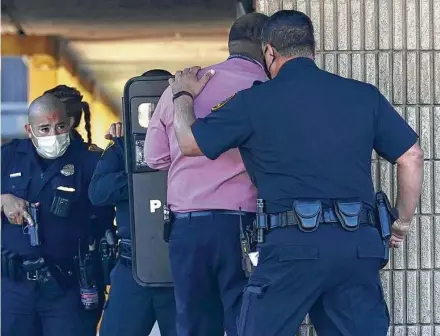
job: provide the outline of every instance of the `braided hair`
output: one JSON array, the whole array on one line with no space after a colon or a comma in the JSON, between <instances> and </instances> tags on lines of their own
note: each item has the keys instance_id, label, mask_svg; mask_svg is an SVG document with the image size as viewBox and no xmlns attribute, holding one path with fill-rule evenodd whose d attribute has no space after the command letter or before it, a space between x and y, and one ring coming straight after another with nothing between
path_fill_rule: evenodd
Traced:
<instances>
[{"instance_id":1,"label":"braided hair","mask_svg":"<svg viewBox=\"0 0 440 336\"><path fill-rule=\"evenodd\" d=\"M92 145L91 122L91 117L90 108L88 103L82 100L83 97L79 91L75 88L64 85L59 85L47 91L43 94L50 94L61 100L65 104L67 111L68 116L73 118L74 122L72 126L72 132L75 137L79 137L80 135L76 129L79 125L81 120L82 115L84 112L85 129L87 133L87 141L88 145Z\"/></svg>"}]
</instances>

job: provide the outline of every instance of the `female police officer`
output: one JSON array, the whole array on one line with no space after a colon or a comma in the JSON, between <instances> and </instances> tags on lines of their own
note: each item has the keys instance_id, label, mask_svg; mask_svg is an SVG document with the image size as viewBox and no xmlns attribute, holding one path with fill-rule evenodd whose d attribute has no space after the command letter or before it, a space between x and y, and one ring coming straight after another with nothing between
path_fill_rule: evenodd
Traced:
<instances>
[{"instance_id":1,"label":"female police officer","mask_svg":"<svg viewBox=\"0 0 440 336\"><path fill-rule=\"evenodd\" d=\"M82 116L84 116L85 129L87 133L87 142L84 143L90 146L94 146L92 142L91 123L91 115L90 108L89 104L85 101L83 101L83 97L79 91L75 88L64 85L59 85L45 92L51 94L56 97L64 103L66 107L68 116L73 118L73 123L71 129L71 137L74 139L81 139L83 142L83 139L79 132L76 130L81 122Z\"/></svg>"},{"instance_id":2,"label":"female police officer","mask_svg":"<svg viewBox=\"0 0 440 336\"><path fill-rule=\"evenodd\" d=\"M103 205L116 204L117 216L118 235L121 239L119 243L119 262L112 271L111 280L111 287L108 300L105 305L100 331L100 336L135 336L148 335L157 321L162 336L176 336L175 319L175 310L174 287L145 287L138 285L133 277L131 266L131 235L128 192L128 180L125 170L125 159L124 140L122 136L122 128L121 123L111 125L108 138L112 138L98 163L89 188L89 197L94 205ZM154 76L166 76L170 74L164 70L151 70L142 75L147 77Z\"/></svg>"},{"instance_id":3,"label":"female police officer","mask_svg":"<svg viewBox=\"0 0 440 336\"><path fill-rule=\"evenodd\" d=\"M29 124L25 126L29 139L12 141L2 147L2 183L1 187L2 219L2 335L30 335L57 336L96 335L96 330L92 324L86 331L81 320L84 309L95 310L99 317L99 303L97 299L96 279L90 269L89 255L92 232L92 215L97 213L88 200L87 189L100 153L86 148L81 141L71 139L70 134L72 119L68 117L64 104L51 95L43 95L32 102L29 108ZM107 208L97 222L105 227L111 225L114 214L113 208ZM38 214L29 207L35 203ZM79 274L82 280L79 286Z\"/></svg>"}]
</instances>

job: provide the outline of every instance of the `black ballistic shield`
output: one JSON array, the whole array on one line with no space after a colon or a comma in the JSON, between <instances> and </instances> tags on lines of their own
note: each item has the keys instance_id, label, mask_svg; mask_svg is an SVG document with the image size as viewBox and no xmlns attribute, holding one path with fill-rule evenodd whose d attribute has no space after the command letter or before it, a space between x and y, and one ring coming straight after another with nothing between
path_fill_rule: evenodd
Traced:
<instances>
[{"instance_id":1,"label":"black ballistic shield","mask_svg":"<svg viewBox=\"0 0 440 336\"><path fill-rule=\"evenodd\" d=\"M131 79L125 85L123 98L124 120L126 169L129 183L129 197L132 239L133 276L140 285L160 287L173 285L169 260L168 246L163 239L163 228L164 224L163 207L166 202L167 178L167 171L160 171L152 169L145 163L143 151L146 132L148 131L148 122L162 94L167 87L169 76L151 77L138 76Z\"/></svg>"}]
</instances>

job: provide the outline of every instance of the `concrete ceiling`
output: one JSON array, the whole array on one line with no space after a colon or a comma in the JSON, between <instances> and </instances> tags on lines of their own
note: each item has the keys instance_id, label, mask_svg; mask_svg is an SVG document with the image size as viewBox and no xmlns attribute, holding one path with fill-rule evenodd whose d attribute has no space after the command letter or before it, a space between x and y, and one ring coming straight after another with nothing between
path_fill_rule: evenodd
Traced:
<instances>
[{"instance_id":1,"label":"concrete ceiling","mask_svg":"<svg viewBox=\"0 0 440 336\"><path fill-rule=\"evenodd\" d=\"M183 67L196 64L204 66L224 60L227 56L227 37L230 26L237 14L237 2L233 0L14 0L2 0L2 32L23 32L28 35L57 35L66 40L67 49L78 59L81 70L89 72L118 105L124 84L128 79L153 68L161 68L173 72Z\"/></svg>"}]
</instances>

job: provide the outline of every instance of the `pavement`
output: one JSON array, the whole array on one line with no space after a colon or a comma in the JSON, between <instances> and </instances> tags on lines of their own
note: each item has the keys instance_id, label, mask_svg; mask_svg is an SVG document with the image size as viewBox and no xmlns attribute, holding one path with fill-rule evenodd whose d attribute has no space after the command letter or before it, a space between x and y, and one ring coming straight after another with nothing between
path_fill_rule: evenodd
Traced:
<instances>
[{"instance_id":1,"label":"pavement","mask_svg":"<svg viewBox=\"0 0 440 336\"><path fill-rule=\"evenodd\" d=\"M152 331L149 336L159 336L161 335L158 327L157 323L156 323Z\"/></svg>"}]
</instances>

